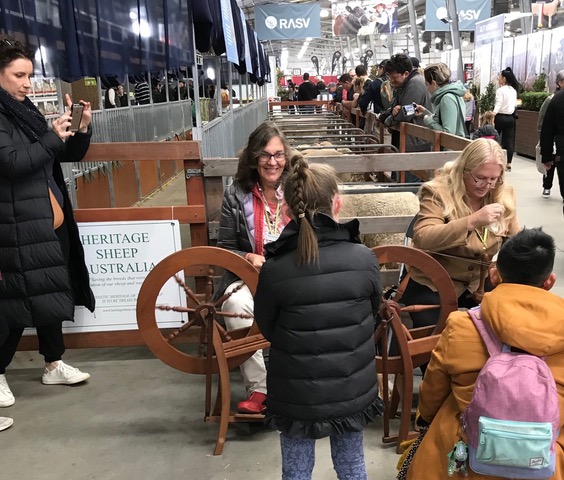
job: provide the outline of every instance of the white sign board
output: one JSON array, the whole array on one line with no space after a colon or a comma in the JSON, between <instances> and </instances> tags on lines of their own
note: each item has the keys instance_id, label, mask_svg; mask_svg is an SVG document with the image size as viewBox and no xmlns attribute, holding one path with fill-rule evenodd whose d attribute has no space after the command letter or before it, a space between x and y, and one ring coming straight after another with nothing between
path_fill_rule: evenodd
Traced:
<instances>
[{"instance_id":1,"label":"white sign board","mask_svg":"<svg viewBox=\"0 0 564 480\"><path fill-rule=\"evenodd\" d=\"M92 313L83 307L77 307L75 313L75 323L65 322L62 330L67 333L90 332L137 329L136 312L137 297L141 286L147 275L157 263L169 255L181 249L179 221L162 221L112 222L79 223L80 238L84 247L86 264L89 271L91 287L96 299L96 311ZM157 300L158 304L186 306L186 296L174 279L170 279L163 287ZM160 327L174 327L186 320L186 315L174 312L158 312L158 322ZM181 270L178 274L183 278Z\"/></svg>"}]
</instances>

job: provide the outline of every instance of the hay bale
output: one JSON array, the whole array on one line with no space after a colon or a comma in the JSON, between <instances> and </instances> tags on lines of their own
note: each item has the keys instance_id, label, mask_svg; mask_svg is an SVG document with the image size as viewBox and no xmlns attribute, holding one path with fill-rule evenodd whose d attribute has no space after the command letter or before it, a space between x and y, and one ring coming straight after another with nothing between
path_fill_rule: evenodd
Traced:
<instances>
[{"instance_id":1,"label":"hay bale","mask_svg":"<svg viewBox=\"0 0 564 480\"><path fill-rule=\"evenodd\" d=\"M386 216L413 216L419 212L419 202L417 196L410 192L398 192L396 193L354 194L344 196L344 202L340 216L345 217ZM380 245L392 245L403 244L405 233L385 233L377 234L366 234L361 236L363 243L370 248Z\"/></svg>"}]
</instances>

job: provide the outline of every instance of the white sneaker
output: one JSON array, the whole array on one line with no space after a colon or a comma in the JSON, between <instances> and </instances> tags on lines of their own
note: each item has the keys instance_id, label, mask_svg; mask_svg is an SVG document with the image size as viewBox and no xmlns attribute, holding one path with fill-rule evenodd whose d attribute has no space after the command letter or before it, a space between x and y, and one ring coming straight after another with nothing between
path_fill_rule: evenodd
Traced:
<instances>
[{"instance_id":1,"label":"white sneaker","mask_svg":"<svg viewBox=\"0 0 564 480\"><path fill-rule=\"evenodd\" d=\"M7 407L12 406L15 402L15 398L9 387L6 379L4 374L0 374L0 407Z\"/></svg>"},{"instance_id":2,"label":"white sneaker","mask_svg":"<svg viewBox=\"0 0 564 480\"><path fill-rule=\"evenodd\" d=\"M49 385L70 385L80 383L90 378L90 374L82 372L78 369L66 364L61 360L59 360L55 368L50 371L46 368L42 378L42 383Z\"/></svg>"},{"instance_id":3,"label":"white sneaker","mask_svg":"<svg viewBox=\"0 0 564 480\"><path fill-rule=\"evenodd\" d=\"M14 422L12 418L4 417L0 417L0 431L6 430L7 429L12 426Z\"/></svg>"}]
</instances>

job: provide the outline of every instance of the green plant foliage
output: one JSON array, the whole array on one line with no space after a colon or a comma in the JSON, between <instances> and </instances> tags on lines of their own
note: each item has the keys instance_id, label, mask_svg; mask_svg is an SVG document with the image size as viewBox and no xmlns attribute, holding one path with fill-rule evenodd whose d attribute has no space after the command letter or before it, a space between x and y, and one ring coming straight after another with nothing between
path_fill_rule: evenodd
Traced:
<instances>
[{"instance_id":1,"label":"green plant foliage","mask_svg":"<svg viewBox=\"0 0 564 480\"><path fill-rule=\"evenodd\" d=\"M522 101L522 109L525 110L535 111L539 111L543 103L550 93L542 91L533 91L531 92L523 92L520 97Z\"/></svg>"},{"instance_id":2,"label":"green plant foliage","mask_svg":"<svg viewBox=\"0 0 564 480\"><path fill-rule=\"evenodd\" d=\"M281 101L287 101L288 99L288 89L284 86L279 86L277 93L277 96L280 97Z\"/></svg>"},{"instance_id":3,"label":"green plant foliage","mask_svg":"<svg viewBox=\"0 0 564 480\"><path fill-rule=\"evenodd\" d=\"M547 79L547 75L544 71L538 75L536 80L533 83L531 87L531 91L534 92L545 92L546 90Z\"/></svg>"},{"instance_id":4,"label":"green plant foliage","mask_svg":"<svg viewBox=\"0 0 564 480\"><path fill-rule=\"evenodd\" d=\"M479 113L482 114L487 111L493 111L495 104L495 86L491 81L487 86L485 92L478 97L478 105Z\"/></svg>"}]
</instances>

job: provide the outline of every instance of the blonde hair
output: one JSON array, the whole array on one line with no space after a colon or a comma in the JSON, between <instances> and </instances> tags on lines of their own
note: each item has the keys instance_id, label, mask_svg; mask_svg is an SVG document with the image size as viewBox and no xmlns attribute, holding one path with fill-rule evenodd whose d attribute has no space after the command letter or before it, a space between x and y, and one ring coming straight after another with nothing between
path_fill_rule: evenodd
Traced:
<instances>
[{"instance_id":1,"label":"blonde hair","mask_svg":"<svg viewBox=\"0 0 564 480\"><path fill-rule=\"evenodd\" d=\"M465 102L473 100L474 97L469 89L467 89L463 97L463 99Z\"/></svg>"},{"instance_id":2,"label":"blonde hair","mask_svg":"<svg viewBox=\"0 0 564 480\"><path fill-rule=\"evenodd\" d=\"M322 213L332 216L333 199L338 192L338 178L335 171L331 166L324 164L308 164L301 154L295 154L290 161L291 166L289 175L284 185L284 194L290 216L299 224L299 232L297 250L298 265L317 263L319 258L319 250L317 238L313 225L315 213Z\"/></svg>"},{"instance_id":3,"label":"blonde hair","mask_svg":"<svg viewBox=\"0 0 564 480\"><path fill-rule=\"evenodd\" d=\"M358 93L363 93L364 91L364 86L366 82L367 78L367 77L362 76L360 77L355 77L354 81L353 82L353 88L354 90L360 92Z\"/></svg>"},{"instance_id":4,"label":"blonde hair","mask_svg":"<svg viewBox=\"0 0 564 480\"><path fill-rule=\"evenodd\" d=\"M498 183L494 188L490 189L484 198L484 204L499 203L505 207L504 218L500 221L501 231L506 231L510 221L516 214L515 204L512 195L508 194L508 190L504 183L504 176L506 161L504 153L500 145L492 139L481 139L473 140L465 149L457 159L446 163L443 168L439 170L435 178L427 183L435 192L433 200L442 203L444 217L454 221L468 216L474 212L466 202L466 188L463 176L484 164L493 163L499 165L501 172Z\"/></svg>"},{"instance_id":5,"label":"blonde hair","mask_svg":"<svg viewBox=\"0 0 564 480\"><path fill-rule=\"evenodd\" d=\"M494 125L495 119L495 113L492 111L485 111L480 117L480 126L489 125Z\"/></svg>"},{"instance_id":6,"label":"blonde hair","mask_svg":"<svg viewBox=\"0 0 564 480\"><path fill-rule=\"evenodd\" d=\"M439 87L449 83L451 76L451 71L447 65L443 63L438 63L427 66L424 70L424 76L426 83L431 84L434 80Z\"/></svg>"}]
</instances>

